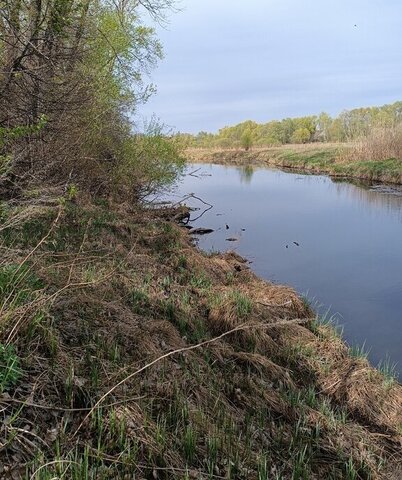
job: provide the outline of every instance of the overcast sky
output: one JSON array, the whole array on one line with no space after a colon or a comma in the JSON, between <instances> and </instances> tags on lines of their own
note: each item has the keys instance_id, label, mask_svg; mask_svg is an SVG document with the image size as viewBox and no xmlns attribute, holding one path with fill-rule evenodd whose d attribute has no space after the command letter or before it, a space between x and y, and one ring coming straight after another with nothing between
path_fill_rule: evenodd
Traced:
<instances>
[{"instance_id":1,"label":"overcast sky","mask_svg":"<svg viewBox=\"0 0 402 480\"><path fill-rule=\"evenodd\" d=\"M232 125L248 119L260 122L327 111L334 116L344 109L389 103L402 99L402 0L181 0L182 11L170 16L169 25L164 29L158 28L158 34L164 46L165 58L152 74L152 81L157 85L158 93L141 111L147 118L154 113L166 124L182 132L215 131L226 125Z\"/></svg>"}]
</instances>

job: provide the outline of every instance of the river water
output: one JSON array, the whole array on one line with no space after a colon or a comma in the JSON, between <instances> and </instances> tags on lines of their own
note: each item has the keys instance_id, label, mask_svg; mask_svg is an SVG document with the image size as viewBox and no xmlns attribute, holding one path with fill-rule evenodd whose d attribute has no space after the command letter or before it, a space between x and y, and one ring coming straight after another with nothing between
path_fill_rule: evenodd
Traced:
<instances>
[{"instance_id":1,"label":"river water","mask_svg":"<svg viewBox=\"0 0 402 480\"><path fill-rule=\"evenodd\" d=\"M213 206L206 211L207 205L192 197L184 203L200 209L192 212L192 226L212 228L215 232L198 237L198 247L207 251L234 250L252 262L250 266L260 276L275 283L291 285L300 293L306 296L321 313L329 309L339 325L343 326L344 338L351 345L364 345L374 366L386 359L395 364L401 378L402 368L402 188L377 185L364 186L343 182L334 182L329 177L286 172L267 168L243 168L204 164L190 165L175 194L179 198L191 193Z\"/></svg>"}]
</instances>

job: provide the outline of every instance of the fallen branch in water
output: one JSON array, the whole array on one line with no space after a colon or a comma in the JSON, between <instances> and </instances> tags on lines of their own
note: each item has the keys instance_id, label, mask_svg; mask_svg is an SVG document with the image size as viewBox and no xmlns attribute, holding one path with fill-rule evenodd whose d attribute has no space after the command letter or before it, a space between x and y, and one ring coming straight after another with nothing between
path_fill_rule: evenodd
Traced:
<instances>
[{"instance_id":1,"label":"fallen branch in water","mask_svg":"<svg viewBox=\"0 0 402 480\"><path fill-rule=\"evenodd\" d=\"M210 228L196 227L189 229L189 233L192 234L197 235L201 235L208 234L214 232L214 230Z\"/></svg>"}]
</instances>

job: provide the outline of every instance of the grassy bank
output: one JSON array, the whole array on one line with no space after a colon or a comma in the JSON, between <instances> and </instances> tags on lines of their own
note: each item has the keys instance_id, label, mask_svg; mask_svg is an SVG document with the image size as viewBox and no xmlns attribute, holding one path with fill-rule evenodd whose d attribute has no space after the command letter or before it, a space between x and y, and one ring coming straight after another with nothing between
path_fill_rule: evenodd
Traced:
<instances>
[{"instance_id":1,"label":"grassy bank","mask_svg":"<svg viewBox=\"0 0 402 480\"><path fill-rule=\"evenodd\" d=\"M289 145L277 147L254 149L249 151L239 150L197 149L188 149L187 156L190 162L202 162L243 166L248 165L269 165L293 169L303 170L314 173L322 173L337 177L357 178L369 181L375 181L402 184L402 161L394 158L383 160L352 160L348 154L349 145L345 144L309 144L305 145Z\"/></svg>"},{"instance_id":2,"label":"grassy bank","mask_svg":"<svg viewBox=\"0 0 402 480\"><path fill-rule=\"evenodd\" d=\"M1 203L0 322L0 478L51 479L57 478L80 479L152 478L209 479L397 479L401 478L402 390L387 367L381 372L372 368L360 352L350 351L331 327L318 321L307 303L286 287L269 284L256 277L235 253L207 255L194 248L186 230L176 224L184 210L163 209L157 211L100 200L96 202L64 198L54 192L30 192L16 202Z\"/></svg>"}]
</instances>

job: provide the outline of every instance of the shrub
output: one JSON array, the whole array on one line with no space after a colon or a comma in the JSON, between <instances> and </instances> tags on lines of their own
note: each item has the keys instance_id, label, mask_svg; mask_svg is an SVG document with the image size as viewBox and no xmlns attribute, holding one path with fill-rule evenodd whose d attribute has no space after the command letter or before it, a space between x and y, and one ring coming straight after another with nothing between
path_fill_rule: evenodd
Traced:
<instances>
[{"instance_id":1,"label":"shrub","mask_svg":"<svg viewBox=\"0 0 402 480\"><path fill-rule=\"evenodd\" d=\"M125 141L122 150L114 175L114 179L117 188L125 188L135 193L145 194L150 194L161 188L171 185L182 171L184 166L185 161L182 153L184 147L178 136L164 134L161 127L153 123L146 133L133 136L129 136Z\"/></svg>"}]
</instances>

